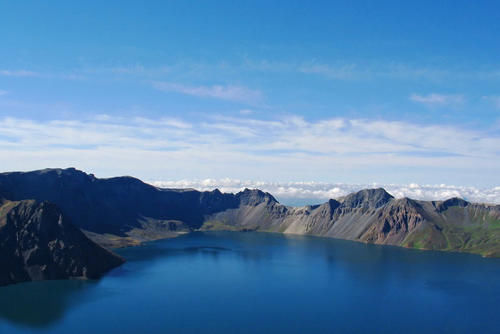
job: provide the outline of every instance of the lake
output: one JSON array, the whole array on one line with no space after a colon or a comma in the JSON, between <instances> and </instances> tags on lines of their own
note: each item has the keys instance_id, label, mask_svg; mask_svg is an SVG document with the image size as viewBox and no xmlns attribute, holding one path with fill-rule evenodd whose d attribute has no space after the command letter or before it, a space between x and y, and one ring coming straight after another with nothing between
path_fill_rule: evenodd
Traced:
<instances>
[{"instance_id":1,"label":"lake","mask_svg":"<svg viewBox=\"0 0 500 334\"><path fill-rule=\"evenodd\" d=\"M27 283L0 288L0 333L71 333L362 333L500 333L500 259L485 259L475 255L411 250L395 247L371 245L334 239L251 232L197 232L172 239L148 243L144 246L118 250L129 262L97 281L54 281Z\"/></svg>"}]
</instances>

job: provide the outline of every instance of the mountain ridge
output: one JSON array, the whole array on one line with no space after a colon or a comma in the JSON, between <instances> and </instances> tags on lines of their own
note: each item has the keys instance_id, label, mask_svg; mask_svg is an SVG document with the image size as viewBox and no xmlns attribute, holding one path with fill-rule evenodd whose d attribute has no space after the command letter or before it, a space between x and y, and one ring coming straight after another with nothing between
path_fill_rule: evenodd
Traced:
<instances>
[{"instance_id":1,"label":"mountain ridge","mask_svg":"<svg viewBox=\"0 0 500 334\"><path fill-rule=\"evenodd\" d=\"M132 245L145 241L168 237L196 230L248 230L313 235L414 248L471 252L487 256L500 256L500 205L470 203L460 198L451 198L444 201L423 201L406 198L395 198L382 188L362 190L318 205L297 207L283 206L270 194L257 189L246 189L235 194L221 192L217 189L203 192L191 189L172 189L155 187L132 177L97 178L93 175L73 169L47 169L29 172L0 173L0 195L12 200L35 198L56 203L67 216L91 238L108 248Z\"/></svg>"}]
</instances>

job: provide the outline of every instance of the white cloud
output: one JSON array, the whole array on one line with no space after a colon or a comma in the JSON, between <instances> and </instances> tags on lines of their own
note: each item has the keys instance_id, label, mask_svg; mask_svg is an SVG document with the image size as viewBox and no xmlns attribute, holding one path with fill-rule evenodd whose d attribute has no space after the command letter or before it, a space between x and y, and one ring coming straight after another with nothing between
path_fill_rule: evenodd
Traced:
<instances>
[{"instance_id":1,"label":"white cloud","mask_svg":"<svg viewBox=\"0 0 500 334\"><path fill-rule=\"evenodd\" d=\"M249 109L243 109L238 112L242 115L249 115L254 113L254 111Z\"/></svg>"},{"instance_id":2,"label":"white cloud","mask_svg":"<svg viewBox=\"0 0 500 334\"><path fill-rule=\"evenodd\" d=\"M423 79L432 81L447 80L455 78L464 79L482 79L494 77L495 72L463 72L456 70L445 70L436 68L416 67L402 63L380 63L376 64L358 63L321 63L314 60L296 63L290 62L269 61L265 60L257 61L246 60L242 68L243 70L269 72L278 72L282 73L291 72L297 72L309 75L316 75L325 78L335 80L363 80L381 78L386 78L404 80L419 80Z\"/></svg>"},{"instance_id":3,"label":"white cloud","mask_svg":"<svg viewBox=\"0 0 500 334\"><path fill-rule=\"evenodd\" d=\"M188 86L175 83L154 81L153 84L154 88L162 91L171 92L175 92L188 95L200 97L206 97L224 100L241 102L252 103L256 103L261 101L263 96L261 91L249 89L245 87L229 85L227 86L220 85L206 86Z\"/></svg>"},{"instance_id":4,"label":"white cloud","mask_svg":"<svg viewBox=\"0 0 500 334\"><path fill-rule=\"evenodd\" d=\"M13 118L0 119L0 156L9 158L2 160L2 171L36 169L51 166L74 166L102 176L114 176L120 174L132 174L145 179L173 179L201 177L221 177L275 180L294 180L301 179L368 183L374 181L392 183L414 180L421 183L459 183L477 184L478 180L499 185L500 178L497 172L500 168L499 150L500 138L496 133L441 125L419 125L403 122L334 118L311 122L297 116L266 120L242 116L232 118L218 116L191 121L181 118L176 119L122 118L106 115L98 115L86 120L60 120L42 121Z\"/></svg>"},{"instance_id":5,"label":"white cloud","mask_svg":"<svg viewBox=\"0 0 500 334\"><path fill-rule=\"evenodd\" d=\"M325 201L332 198L337 198L363 189L381 187L385 189L396 198L408 197L421 200L444 200L453 197L460 197L472 202L493 203L500 203L500 187L486 188L469 187L449 185L435 185L403 184L345 184L341 183L337 184L313 182L264 182L224 178L222 179L187 180L165 181L150 181L152 185L163 188L191 188L203 191L210 191L216 189L226 192L236 193L246 188L256 188L273 194L276 198L284 203L295 203L299 202L313 204Z\"/></svg>"},{"instance_id":6,"label":"white cloud","mask_svg":"<svg viewBox=\"0 0 500 334\"><path fill-rule=\"evenodd\" d=\"M0 70L0 76L19 77L34 77L39 76L39 73L27 70L8 70L2 69L4 70Z\"/></svg>"},{"instance_id":7,"label":"white cloud","mask_svg":"<svg viewBox=\"0 0 500 334\"><path fill-rule=\"evenodd\" d=\"M342 80L350 80L362 78L367 77L368 73L365 71L359 70L356 65L352 64L338 66L334 66L325 64L309 63L311 64L305 64L298 67L298 71L305 74L313 74L323 76L329 79Z\"/></svg>"},{"instance_id":8,"label":"white cloud","mask_svg":"<svg viewBox=\"0 0 500 334\"><path fill-rule=\"evenodd\" d=\"M136 117L132 120L139 126L144 126L149 127L147 126L159 127L184 129L188 129L193 128L191 124L176 118L162 118L154 120L142 117ZM119 121L123 122L126 120L122 119Z\"/></svg>"},{"instance_id":9,"label":"white cloud","mask_svg":"<svg viewBox=\"0 0 500 334\"><path fill-rule=\"evenodd\" d=\"M81 80L90 77L105 75L126 76L134 76L141 77L145 80L165 80L167 74L170 79L175 78L189 78L194 81L216 76L220 78L233 77L235 73L249 72L280 73L301 73L307 75L319 76L327 79L352 81L353 80L387 79L406 80L426 80L430 81L467 80L479 81L488 80L497 80L500 76L500 71L494 68L479 70L464 70L449 68L416 67L410 64L400 63L368 63L364 62L356 63L343 62L329 63L322 63L315 60L308 60L293 62L245 59L241 62L200 63L187 60L158 66L148 67L141 64L133 64L121 66L94 68L76 68L67 73L57 73L39 72L23 69L18 70L8 69L0 69L0 76L57 78L72 80ZM190 87L166 82L179 87L175 89L192 91L192 89L201 87ZM168 91L173 91L174 87L170 87ZM208 89L218 86L204 87Z\"/></svg>"},{"instance_id":10,"label":"white cloud","mask_svg":"<svg viewBox=\"0 0 500 334\"><path fill-rule=\"evenodd\" d=\"M440 106L459 105L464 103L466 101L462 95L447 95L432 93L433 94L424 95L412 94L409 99L414 102L419 103L430 106Z\"/></svg>"},{"instance_id":11,"label":"white cloud","mask_svg":"<svg viewBox=\"0 0 500 334\"><path fill-rule=\"evenodd\" d=\"M10 77L27 78L53 78L67 80L82 80L86 78L86 77L79 73L80 71L65 72L57 73L41 72L37 72L29 70L8 70L4 69L0 71L0 76Z\"/></svg>"}]
</instances>

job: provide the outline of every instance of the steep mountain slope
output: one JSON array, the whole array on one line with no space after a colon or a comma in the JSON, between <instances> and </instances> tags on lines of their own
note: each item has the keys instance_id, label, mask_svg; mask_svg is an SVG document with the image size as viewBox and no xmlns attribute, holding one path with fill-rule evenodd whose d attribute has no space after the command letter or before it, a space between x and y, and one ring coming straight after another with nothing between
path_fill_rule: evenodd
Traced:
<instances>
[{"instance_id":1,"label":"steep mountain slope","mask_svg":"<svg viewBox=\"0 0 500 334\"><path fill-rule=\"evenodd\" d=\"M147 240L171 236L179 232L184 232L201 227L205 214L215 212L239 205L233 194L223 194L218 191L202 193L192 190L159 189L132 177L119 177L107 179L100 179L72 168L67 169L48 169L30 172L0 173L0 195L14 201L27 199L46 200L57 204L65 215L69 217L73 223L87 232L89 236L109 246L115 246L135 244L137 240Z\"/></svg>"},{"instance_id":2,"label":"steep mountain slope","mask_svg":"<svg viewBox=\"0 0 500 334\"><path fill-rule=\"evenodd\" d=\"M123 259L113 254L90 240L77 228L69 223L54 204L29 200L15 202L0 200L0 285L36 280L76 278L97 278L111 269L123 263Z\"/></svg>"},{"instance_id":3,"label":"steep mountain slope","mask_svg":"<svg viewBox=\"0 0 500 334\"><path fill-rule=\"evenodd\" d=\"M452 199L445 201L418 201L406 198L395 199L383 189L366 189L316 206L290 207L282 205L270 194L257 190L246 189L236 194L224 194L217 190L210 192L201 192L190 189L160 189L130 177L99 179L74 169L48 169L34 172L0 174L0 194L11 200L33 199L48 200L57 204L65 215L95 241L107 247L124 246L195 230L251 230L324 236L373 243L428 249L464 251L490 256L500 256L500 206L472 204L460 199Z\"/></svg>"},{"instance_id":4,"label":"steep mountain slope","mask_svg":"<svg viewBox=\"0 0 500 334\"><path fill-rule=\"evenodd\" d=\"M395 199L383 189L367 189L336 200L331 200L321 205L296 208L286 207L262 193L260 202L247 203L241 202L240 207L209 215L202 229L254 230L330 237L371 243L392 245L424 249L462 251L497 257L500 257L500 206L474 204L455 198L444 201L418 201L407 198Z\"/></svg>"},{"instance_id":5,"label":"steep mountain slope","mask_svg":"<svg viewBox=\"0 0 500 334\"><path fill-rule=\"evenodd\" d=\"M488 256L500 257L500 205L495 205L473 204L457 198L453 198L445 201L429 202L419 201L424 222L421 228L409 235L402 243L403 246L410 247L429 249L460 251L476 253Z\"/></svg>"}]
</instances>

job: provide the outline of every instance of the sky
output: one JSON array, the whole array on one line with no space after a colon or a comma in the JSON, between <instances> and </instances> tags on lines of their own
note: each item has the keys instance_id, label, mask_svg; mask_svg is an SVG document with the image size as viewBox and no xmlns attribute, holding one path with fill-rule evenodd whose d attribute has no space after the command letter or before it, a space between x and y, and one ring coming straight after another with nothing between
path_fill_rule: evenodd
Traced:
<instances>
[{"instance_id":1,"label":"sky","mask_svg":"<svg viewBox=\"0 0 500 334\"><path fill-rule=\"evenodd\" d=\"M273 183L308 182L355 185L375 184L390 185L444 185L457 189L480 189L486 195L500 187L500 16L499 1L170 1L122 1L0 1L0 153L3 157L0 171L30 170L48 167L74 167L99 176L131 175L150 181L199 183L205 180L246 180Z\"/></svg>"}]
</instances>

